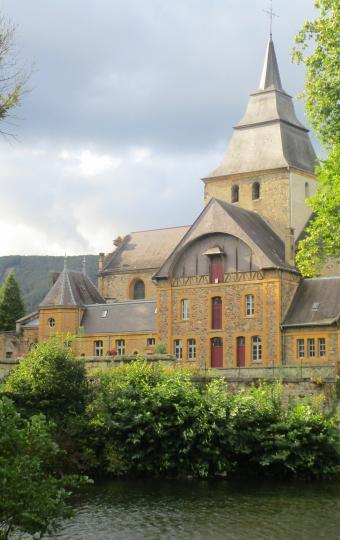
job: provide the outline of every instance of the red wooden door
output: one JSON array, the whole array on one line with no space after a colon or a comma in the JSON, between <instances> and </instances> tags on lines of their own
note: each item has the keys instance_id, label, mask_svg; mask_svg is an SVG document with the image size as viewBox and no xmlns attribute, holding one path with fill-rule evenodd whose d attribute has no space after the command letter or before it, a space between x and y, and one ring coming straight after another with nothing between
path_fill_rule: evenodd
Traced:
<instances>
[{"instance_id":1,"label":"red wooden door","mask_svg":"<svg viewBox=\"0 0 340 540\"><path fill-rule=\"evenodd\" d=\"M223 261L221 256L219 255L215 255L211 257L210 266L210 282L213 283L220 283L224 282Z\"/></svg>"},{"instance_id":2,"label":"red wooden door","mask_svg":"<svg viewBox=\"0 0 340 540\"><path fill-rule=\"evenodd\" d=\"M242 336L237 338L237 367L245 367L245 337Z\"/></svg>"},{"instance_id":3,"label":"red wooden door","mask_svg":"<svg viewBox=\"0 0 340 540\"><path fill-rule=\"evenodd\" d=\"M216 297L212 298L212 309L211 328L214 329L222 329L222 301L221 297Z\"/></svg>"},{"instance_id":4,"label":"red wooden door","mask_svg":"<svg viewBox=\"0 0 340 540\"><path fill-rule=\"evenodd\" d=\"M211 341L211 367L214 368L222 368L223 366L223 340L220 338L212 338Z\"/></svg>"}]
</instances>

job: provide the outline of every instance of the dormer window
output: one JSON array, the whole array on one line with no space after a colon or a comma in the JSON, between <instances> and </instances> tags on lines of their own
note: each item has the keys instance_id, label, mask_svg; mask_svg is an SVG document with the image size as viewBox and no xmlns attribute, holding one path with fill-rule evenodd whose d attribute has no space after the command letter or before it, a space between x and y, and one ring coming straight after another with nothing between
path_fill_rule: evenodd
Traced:
<instances>
[{"instance_id":1,"label":"dormer window","mask_svg":"<svg viewBox=\"0 0 340 540\"><path fill-rule=\"evenodd\" d=\"M237 185L233 185L232 188L232 203L238 202L239 200L239 186Z\"/></svg>"},{"instance_id":2,"label":"dormer window","mask_svg":"<svg viewBox=\"0 0 340 540\"><path fill-rule=\"evenodd\" d=\"M257 182L253 182L252 187L252 200L256 200L260 198L260 183L256 181Z\"/></svg>"},{"instance_id":3,"label":"dormer window","mask_svg":"<svg viewBox=\"0 0 340 540\"><path fill-rule=\"evenodd\" d=\"M108 313L108 310L103 310L101 314L102 319L103 318L106 318Z\"/></svg>"}]
</instances>

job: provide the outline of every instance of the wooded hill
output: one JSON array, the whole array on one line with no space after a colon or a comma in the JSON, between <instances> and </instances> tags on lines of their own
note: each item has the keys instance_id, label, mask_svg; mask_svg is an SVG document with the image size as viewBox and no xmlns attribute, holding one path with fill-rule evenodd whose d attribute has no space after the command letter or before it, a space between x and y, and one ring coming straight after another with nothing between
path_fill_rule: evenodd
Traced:
<instances>
[{"instance_id":1,"label":"wooded hill","mask_svg":"<svg viewBox=\"0 0 340 540\"><path fill-rule=\"evenodd\" d=\"M0 286L12 270L15 274L20 286L25 304L26 314L36 309L50 287L51 283L51 274L54 272L60 272L64 266L64 257L60 256L30 256L13 255L0 257ZM97 284L98 256L94 255L86 255L86 273L96 286ZM83 256L67 257L67 269L81 271L82 267Z\"/></svg>"}]
</instances>

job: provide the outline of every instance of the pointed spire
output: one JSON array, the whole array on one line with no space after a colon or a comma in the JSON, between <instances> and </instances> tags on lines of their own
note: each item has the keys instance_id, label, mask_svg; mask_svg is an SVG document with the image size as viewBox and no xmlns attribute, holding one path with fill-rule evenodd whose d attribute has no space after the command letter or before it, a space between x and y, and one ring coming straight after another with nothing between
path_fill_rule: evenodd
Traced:
<instances>
[{"instance_id":1,"label":"pointed spire","mask_svg":"<svg viewBox=\"0 0 340 540\"><path fill-rule=\"evenodd\" d=\"M276 90L284 92L281 82L279 70L273 41L271 36L270 36L267 47L263 69L260 83L259 90Z\"/></svg>"},{"instance_id":2,"label":"pointed spire","mask_svg":"<svg viewBox=\"0 0 340 540\"><path fill-rule=\"evenodd\" d=\"M67 256L65 252L64 260L64 264L63 271L66 272L67 270Z\"/></svg>"},{"instance_id":3,"label":"pointed spire","mask_svg":"<svg viewBox=\"0 0 340 540\"><path fill-rule=\"evenodd\" d=\"M86 274L86 256L83 256L82 263L82 272L85 276Z\"/></svg>"}]
</instances>

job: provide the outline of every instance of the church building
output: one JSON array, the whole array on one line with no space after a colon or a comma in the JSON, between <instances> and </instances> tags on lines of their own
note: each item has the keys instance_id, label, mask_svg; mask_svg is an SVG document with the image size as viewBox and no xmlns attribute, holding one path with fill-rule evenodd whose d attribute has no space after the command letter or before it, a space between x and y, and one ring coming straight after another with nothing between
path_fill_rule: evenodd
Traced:
<instances>
[{"instance_id":1,"label":"church building","mask_svg":"<svg viewBox=\"0 0 340 540\"><path fill-rule=\"evenodd\" d=\"M243 368L262 369L271 366L328 366L337 372L340 358L340 274L336 266L328 265L328 271L334 274L312 279L302 279L295 265L295 253L312 213L305 200L317 190L317 179L315 175L316 157L306 127L297 119L292 98L282 86L273 40L269 38L259 88L250 95L245 114L235 127L228 147L220 165L203 178L204 198L203 210L192 225L133 232L115 241L115 250L107 255L100 253L97 288L84 273L64 269L40 305L39 312L17 322L23 349L26 353L34 341L44 340L58 333L70 332L75 335L76 355L88 358L153 354L161 341L181 365L193 365L201 369L239 370Z\"/></svg>"}]
</instances>

